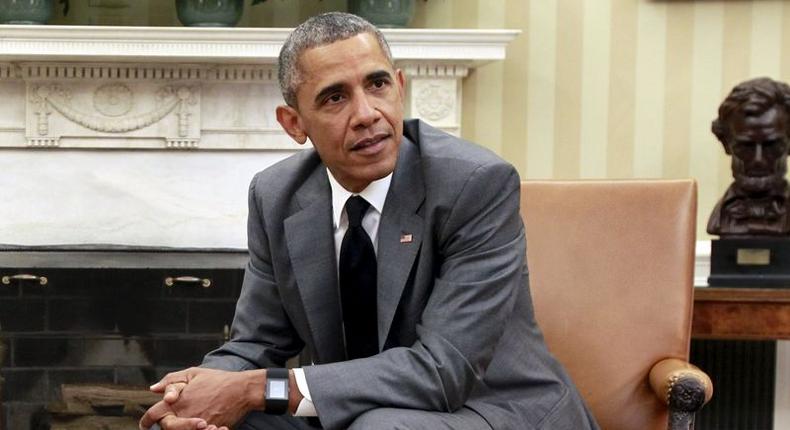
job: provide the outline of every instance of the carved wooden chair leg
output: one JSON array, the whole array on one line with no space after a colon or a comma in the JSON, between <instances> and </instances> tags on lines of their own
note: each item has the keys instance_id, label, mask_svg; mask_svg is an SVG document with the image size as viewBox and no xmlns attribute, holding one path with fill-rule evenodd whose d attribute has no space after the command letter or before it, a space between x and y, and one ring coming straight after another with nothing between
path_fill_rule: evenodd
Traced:
<instances>
[{"instance_id":1,"label":"carved wooden chair leg","mask_svg":"<svg viewBox=\"0 0 790 430\"><path fill-rule=\"evenodd\" d=\"M701 409L711 398L713 394L713 386L712 382L707 374L684 360L673 358L667 358L656 363L652 368L649 375L650 385L657 397L669 407L669 421L668 426L669 430L694 430L695 413Z\"/></svg>"},{"instance_id":2,"label":"carved wooden chair leg","mask_svg":"<svg viewBox=\"0 0 790 430\"><path fill-rule=\"evenodd\" d=\"M694 430L695 413L703 407L707 400L706 392L707 388L704 381L700 379L697 375L684 375L678 377L670 383L669 398L669 430Z\"/></svg>"}]
</instances>

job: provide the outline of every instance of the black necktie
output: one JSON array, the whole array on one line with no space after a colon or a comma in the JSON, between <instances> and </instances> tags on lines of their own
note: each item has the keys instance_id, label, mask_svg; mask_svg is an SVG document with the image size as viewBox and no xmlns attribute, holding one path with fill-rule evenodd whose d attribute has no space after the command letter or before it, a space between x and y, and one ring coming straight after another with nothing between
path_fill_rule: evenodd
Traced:
<instances>
[{"instance_id":1,"label":"black necktie","mask_svg":"<svg viewBox=\"0 0 790 430\"><path fill-rule=\"evenodd\" d=\"M376 294L377 261L372 243L361 223L364 215L370 205L361 196L351 196L345 206L349 224L341 245L339 265L339 280L347 355L349 359L368 357L378 353Z\"/></svg>"}]
</instances>

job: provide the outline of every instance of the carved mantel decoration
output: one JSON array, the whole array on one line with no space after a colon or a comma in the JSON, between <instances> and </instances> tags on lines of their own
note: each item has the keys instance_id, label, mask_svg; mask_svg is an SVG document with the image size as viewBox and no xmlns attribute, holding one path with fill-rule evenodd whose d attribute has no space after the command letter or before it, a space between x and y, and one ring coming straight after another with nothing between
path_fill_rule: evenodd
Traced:
<instances>
[{"instance_id":1,"label":"carved mantel decoration","mask_svg":"<svg viewBox=\"0 0 790 430\"><path fill-rule=\"evenodd\" d=\"M106 82L91 83L79 82L68 86L58 83L28 81L26 95L26 135L29 146L56 147L64 135L83 139L94 138L98 140L120 136L132 139L151 139L164 140L168 148L197 148L200 136L200 110L194 108L199 104L200 94L199 87L183 84L167 85L145 84L110 80ZM147 106L145 112L138 106Z\"/></svg>"},{"instance_id":2,"label":"carved mantel decoration","mask_svg":"<svg viewBox=\"0 0 790 430\"><path fill-rule=\"evenodd\" d=\"M213 29L113 27L3 26L0 30L0 88L19 87L25 91L10 91L18 97L9 100L24 109L24 124L0 122L0 147L96 148L293 150L297 148L280 129L273 116L274 107L281 102L276 79L276 58L289 29ZM452 133L460 134L461 114L461 82L470 69L504 57L506 46L519 32L506 30L385 30L398 66L403 68L409 81L407 107L408 116L421 118Z\"/></svg>"}]
</instances>

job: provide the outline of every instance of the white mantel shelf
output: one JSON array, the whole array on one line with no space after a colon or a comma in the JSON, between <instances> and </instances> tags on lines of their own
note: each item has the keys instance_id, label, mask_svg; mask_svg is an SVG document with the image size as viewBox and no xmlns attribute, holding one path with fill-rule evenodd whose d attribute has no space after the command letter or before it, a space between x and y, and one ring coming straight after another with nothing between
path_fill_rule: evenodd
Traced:
<instances>
[{"instance_id":1,"label":"white mantel shelf","mask_svg":"<svg viewBox=\"0 0 790 430\"><path fill-rule=\"evenodd\" d=\"M72 26L40 26L0 25L0 61L115 61L126 62L153 61L167 63L197 62L202 63L275 64L282 44L292 28L208 28L152 27ZM395 59L405 61L443 61L460 62L475 67L488 62L505 59L505 46L519 34L519 30L437 29L384 29L383 33L389 42Z\"/></svg>"}]
</instances>

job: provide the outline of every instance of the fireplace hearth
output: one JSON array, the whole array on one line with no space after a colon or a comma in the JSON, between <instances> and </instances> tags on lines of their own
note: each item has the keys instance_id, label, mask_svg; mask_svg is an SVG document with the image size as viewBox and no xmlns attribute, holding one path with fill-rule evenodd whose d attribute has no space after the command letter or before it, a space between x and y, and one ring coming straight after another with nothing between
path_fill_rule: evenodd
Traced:
<instances>
[{"instance_id":1,"label":"fireplace hearth","mask_svg":"<svg viewBox=\"0 0 790 430\"><path fill-rule=\"evenodd\" d=\"M184 250L153 248L125 248L101 249L83 246L76 248L0 248L0 337L6 349L0 361L2 416L0 428L11 430L37 430L50 428L47 406L61 400L62 384L106 384L146 387L171 371L198 364L204 354L220 345L227 335L242 281L247 252L236 250Z\"/></svg>"}]
</instances>

